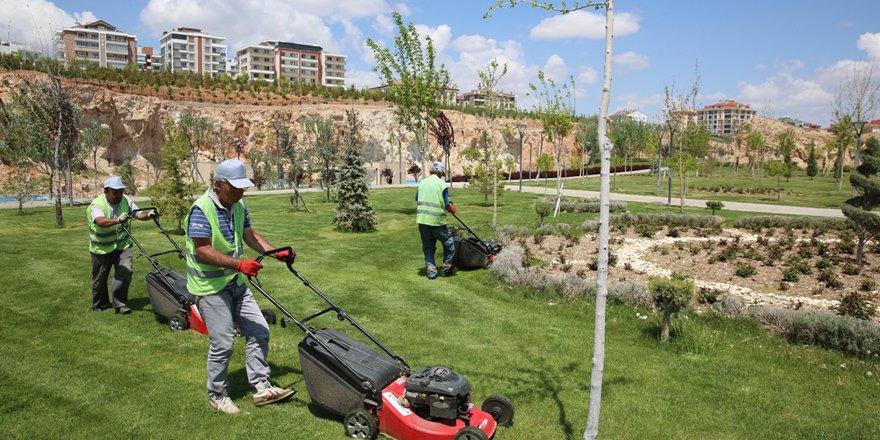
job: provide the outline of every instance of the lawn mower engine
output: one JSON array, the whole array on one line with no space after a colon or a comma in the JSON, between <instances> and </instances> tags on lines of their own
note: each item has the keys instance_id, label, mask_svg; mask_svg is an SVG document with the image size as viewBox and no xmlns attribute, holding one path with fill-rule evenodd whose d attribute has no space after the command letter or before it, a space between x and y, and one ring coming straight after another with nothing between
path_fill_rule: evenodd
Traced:
<instances>
[{"instance_id":1,"label":"lawn mower engine","mask_svg":"<svg viewBox=\"0 0 880 440\"><path fill-rule=\"evenodd\" d=\"M461 375L442 367L427 367L415 373L407 379L405 386L405 395L411 409L418 415L427 420L455 420L469 412L471 408L471 388L467 379Z\"/></svg>"}]
</instances>

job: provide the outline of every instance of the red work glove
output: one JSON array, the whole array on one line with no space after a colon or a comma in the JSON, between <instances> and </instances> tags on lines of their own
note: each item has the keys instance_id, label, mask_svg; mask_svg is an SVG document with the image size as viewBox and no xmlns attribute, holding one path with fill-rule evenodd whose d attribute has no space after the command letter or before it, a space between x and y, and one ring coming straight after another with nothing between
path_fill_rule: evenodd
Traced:
<instances>
[{"instance_id":1,"label":"red work glove","mask_svg":"<svg viewBox=\"0 0 880 440\"><path fill-rule=\"evenodd\" d=\"M249 259L247 260L240 260L237 269L240 272L248 276L257 276L258 271L264 266L255 260Z\"/></svg>"},{"instance_id":2,"label":"red work glove","mask_svg":"<svg viewBox=\"0 0 880 440\"><path fill-rule=\"evenodd\" d=\"M450 204L446 206L446 210L451 213L454 214L455 214L457 210L454 204L450 202Z\"/></svg>"},{"instance_id":3,"label":"red work glove","mask_svg":"<svg viewBox=\"0 0 880 440\"><path fill-rule=\"evenodd\" d=\"M286 261L289 257L291 261L292 262L295 258L296 254L295 251L289 250L284 250L274 254L275 258L279 260L280 261Z\"/></svg>"}]
</instances>

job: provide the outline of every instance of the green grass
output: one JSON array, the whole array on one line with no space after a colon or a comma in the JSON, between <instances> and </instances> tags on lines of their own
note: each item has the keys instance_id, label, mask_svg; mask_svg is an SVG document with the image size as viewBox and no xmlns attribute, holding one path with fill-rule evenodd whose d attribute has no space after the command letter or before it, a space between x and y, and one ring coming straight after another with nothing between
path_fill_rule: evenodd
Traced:
<instances>
[{"instance_id":1,"label":"green grass","mask_svg":"<svg viewBox=\"0 0 880 440\"><path fill-rule=\"evenodd\" d=\"M150 267L144 259L136 259L130 302L133 315L90 314L89 273L84 207L65 209L66 228L55 229L50 208L31 209L22 217L13 210L0 210L0 282L4 287L0 309L3 359L0 363L0 435L4 438L343 438L341 422L310 406L295 348L302 335L297 328L273 326L270 358L275 382L300 390L291 402L256 409L250 401L240 340L230 368L231 395L245 413L235 418L211 412L204 392L207 337L192 332L173 333L153 318L143 280ZM341 234L330 226L333 205L320 202L322 194L306 194L312 214L289 212L286 195L247 198L255 228L276 245L292 244L298 252L297 267L308 278L415 368L440 364L467 375L477 404L492 393L510 396L517 409L514 426L499 430L499 439L579 439L586 420L592 347L593 303L585 299L565 301L498 283L487 271L462 272L454 277L428 281L419 273L423 264L414 219L413 189L373 191L373 203L380 221L377 233ZM610 305L608 311L607 351L600 432L603 438L628 439L879 438L878 361L863 362L836 352L789 344L748 322L693 316L668 347L657 343L658 319L638 320L635 307ZM315 311L322 304L279 263L270 260L260 277L265 287L298 316ZM490 208L478 206L482 196L457 189L453 195L461 217L480 234L489 237ZM534 226L534 195L505 192L498 222ZM164 238L147 223L136 223L136 235L152 250L166 249ZM575 224L590 216L571 214L561 220ZM320 325L339 326L339 322L329 317ZM180 270L180 262L169 258L166 263ZM631 204L633 210L655 208Z\"/></svg>"},{"instance_id":2,"label":"green grass","mask_svg":"<svg viewBox=\"0 0 880 440\"><path fill-rule=\"evenodd\" d=\"M777 183L776 178L764 177L762 182L758 174L754 180L748 168L740 169L735 179L732 167L719 167L713 177L691 177L687 180L689 185L688 198L693 199L730 201L819 208L838 209L853 192L847 174L839 191L836 180L829 176L818 176L811 181L802 170L796 171L788 182L783 178L781 183L782 191L781 198L778 202L775 190ZM657 175L639 174L637 175L618 175L616 189L612 182L612 192L628 194L657 196ZM714 188L729 184L735 188L772 188L774 192L763 194L744 194L698 190L694 187ZM599 191L599 178L592 177L588 179L565 179L565 189ZM678 200L680 187L677 173L672 180L673 205ZM662 179L660 197L666 197L668 192L667 179ZM554 179L550 179L545 183L543 178L536 185L555 187L556 183Z\"/></svg>"}]
</instances>

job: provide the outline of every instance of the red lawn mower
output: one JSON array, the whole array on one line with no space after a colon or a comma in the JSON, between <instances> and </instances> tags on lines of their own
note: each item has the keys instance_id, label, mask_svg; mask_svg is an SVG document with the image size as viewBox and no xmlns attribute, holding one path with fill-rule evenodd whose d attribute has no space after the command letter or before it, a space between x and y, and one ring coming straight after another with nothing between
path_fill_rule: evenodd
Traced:
<instances>
[{"instance_id":1,"label":"red lawn mower","mask_svg":"<svg viewBox=\"0 0 880 440\"><path fill-rule=\"evenodd\" d=\"M342 417L346 435L352 438L373 439L380 434L399 440L486 440L494 436L497 427L512 424L514 409L509 399L500 395L490 396L479 409L472 403L470 384L464 376L442 367L428 367L413 373L405 360L388 349L293 268L293 257L286 260L288 269L327 304L325 308L301 319L295 317L263 289L257 277L248 277L250 284L280 310L285 317L280 320L283 328L287 321L292 322L306 334L298 348L303 375L310 397L316 405L333 414ZM341 332L328 328L316 329L306 323L331 312L341 321L346 321L371 342L379 351ZM284 250L292 250L289 246L264 252L257 260Z\"/></svg>"}]
</instances>

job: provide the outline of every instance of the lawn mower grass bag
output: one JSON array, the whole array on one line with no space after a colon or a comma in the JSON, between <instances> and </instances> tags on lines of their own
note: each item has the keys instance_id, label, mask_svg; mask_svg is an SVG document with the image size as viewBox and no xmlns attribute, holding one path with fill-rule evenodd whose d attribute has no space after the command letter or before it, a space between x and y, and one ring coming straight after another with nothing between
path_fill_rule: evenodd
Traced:
<instances>
[{"instance_id":1,"label":"lawn mower grass bag","mask_svg":"<svg viewBox=\"0 0 880 440\"><path fill-rule=\"evenodd\" d=\"M318 406L336 415L344 416L354 409L363 408L365 399L370 399L379 404L382 390L402 374L399 366L393 359L344 334L326 327L306 336L299 344L298 348L303 375L310 396ZM326 351L325 346L332 350L332 355Z\"/></svg>"},{"instance_id":2,"label":"lawn mower grass bag","mask_svg":"<svg viewBox=\"0 0 880 440\"><path fill-rule=\"evenodd\" d=\"M457 268L466 270L487 268L494 259L494 256L500 251L501 246L492 241L482 241L474 237L465 238L457 235L453 237L455 245L455 254L453 260L453 265Z\"/></svg>"},{"instance_id":3,"label":"lawn mower grass bag","mask_svg":"<svg viewBox=\"0 0 880 440\"><path fill-rule=\"evenodd\" d=\"M187 280L185 276L173 270L163 267L147 273L146 277L147 291L151 306L156 315L171 325L173 330L184 330L189 327L188 316L191 312L190 306L196 303L197 298L189 293L187 286Z\"/></svg>"}]
</instances>

